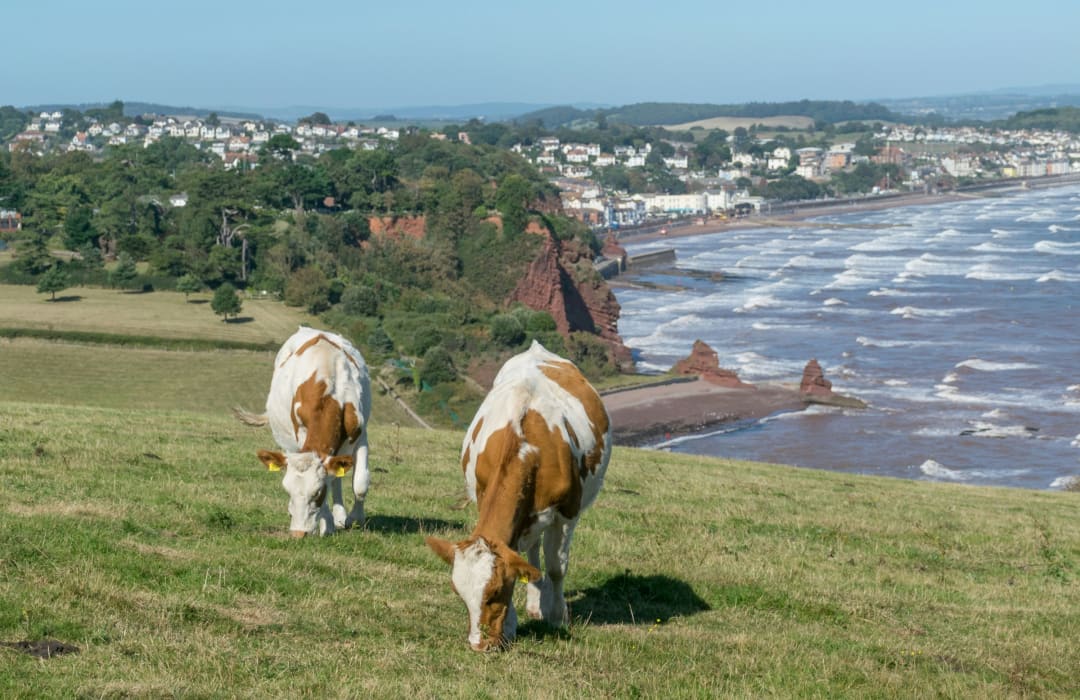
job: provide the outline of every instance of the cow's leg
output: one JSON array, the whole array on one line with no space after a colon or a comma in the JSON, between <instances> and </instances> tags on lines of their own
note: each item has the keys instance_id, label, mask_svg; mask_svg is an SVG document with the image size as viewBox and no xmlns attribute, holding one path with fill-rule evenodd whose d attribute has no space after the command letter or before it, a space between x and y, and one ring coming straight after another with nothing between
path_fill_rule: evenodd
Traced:
<instances>
[{"instance_id":1,"label":"cow's leg","mask_svg":"<svg viewBox=\"0 0 1080 700\"><path fill-rule=\"evenodd\" d=\"M327 479L328 483L328 490L331 496L332 502L331 510L334 526L339 529L346 526L346 511L344 506L342 488L341 483L342 479L332 475L328 475Z\"/></svg>"},{"instance_id":2,"label":"cow's leg","mask_svg":"<svg viewBox=\"0 0 1080 700\"><path fill-rule=\"evenodd\" d=\"M370 482L370 475L368 467L368 448L366 431L361 439L355 454L352 484L354 499L352 509L344 525L346 528L356 526L363 526L365 521L364 503Z\"/></svg>"},{"instance_id":3,"label":"cow's leg","mask_svg":"<svg viewBox=\"0 0 1080 700\"><path fill-rule=\"evenodd\" d=\"M320 536L332 535L336 531L335 515L333 509L329 507L325 496L317 515L317 528ZM325 477L325 487L328 493L333 494L335 490L335 484L340 480L330 474ZM340 485L336 485L337 502L340 502L341 496Z\"/></svg>"},{"instance_id":4,"label":"cow's leg","mask_svg":"<svg viewBox=\"0 0 1080 700\"><path fill-rule=\"evenodd\" d=\"M577 519L553 524L545 533L544 545L545 582L543 593L548 594L543 597L541 604L544 617L551 625L558 626L565 625L569 620L569 615L563 592L563 584L568 566L570 545Z\"/></svg>"},{"instance_id":5,"label":"cow's leg","mask_svg":"<svg viewBox=\"0 0 1080 700\"><path fill-rule=\"evenodd\" d=\"M542 605L543 589L547 582L543 578L536 582L528 582L526 585L527 599L526 612L531 619L543 619L543 613ZM537 538L536 542L530 547L527 553L527 557L530 564L539 570L540 566L540 538Z\"/></svg>"}]
</instances>

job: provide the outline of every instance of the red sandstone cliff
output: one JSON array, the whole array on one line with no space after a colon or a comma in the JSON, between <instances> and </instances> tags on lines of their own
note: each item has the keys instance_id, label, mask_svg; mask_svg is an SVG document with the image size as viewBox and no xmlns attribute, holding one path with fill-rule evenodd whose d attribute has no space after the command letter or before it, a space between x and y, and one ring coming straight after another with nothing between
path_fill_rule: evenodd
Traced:
<instances>
[{"instance_id":1,"label":"red sandstone cliff","mask_svg":"<svg viewBox=\"0 0 1080 700\"><path fill-rule=\"evenodd\" d=\"M566 336L575 331L585 331L598 335L608 347L616 364L621 368L628 369L632 366L631 354L618 334L617 325L620 307L604 279L593 270L591 250L577 241L558 241L549 235L541 253L533 262L509 298L508 303L521 302L530 308L549 312L555 320L559 332Z\"/></svg>"}]
</instances>

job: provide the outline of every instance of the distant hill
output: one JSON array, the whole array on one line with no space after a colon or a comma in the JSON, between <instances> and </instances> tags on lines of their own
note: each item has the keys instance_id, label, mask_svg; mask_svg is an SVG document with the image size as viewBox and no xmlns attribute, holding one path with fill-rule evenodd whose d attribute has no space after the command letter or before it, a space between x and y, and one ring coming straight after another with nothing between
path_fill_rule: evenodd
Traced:
<instances>
[{"instance_id":1,"label":"distant hill","mask_svg":"<svg viewBox=\"0 0 1080 700\"><path fill-rule=\"evenodd\" d=\"M1008 88L984 92L896 99L879 99L880 103L895 111L924 117L932 114L949 121L991 121L1005 119L1020 112L1070 106L1080 106L1080 85L1060 85Z\"/></svg>"},{"instance_id":2,"label":"distant hill","mask_svg":"<svg viewBox=\"0 0 1080 700\"><path fill-rule=\"evenodd\" d=\"M759 102L731 105L649 102L604 109L584 110L567 107L556 107L525 114L514 120L520 122L539 120L549 129L569 125L576 121L595 120L602 116L611 121L637 126L674 125L720 117L761 118L788 116L800 116L828 123L856 120L863 121L899 121L901 117L880 104L845 101L826 101L802 100L798 101L769 103Z\"/></svg>"},{"instance_id":3,"label":"distant hill","mask_svg":"<svg viewBox=\"0 0 1080 700\"><path fill-rule=\"evenodd\" d=\"M1080 133L1080 108L1070 106L1066 107L1050 108L1017 113L998 123L1001 128L1008 129L1032 129L1061 130L1073 133Z\"/></svg>"},{"instance_id":4,"label":"distant hill","mask_svg":"<svg viewBox=\"0 0 1080 700\"><path fill-rule=\"evenodd\" d=\"M219 117L241 119L259 119L263 118L256 112L196 107L183 107L144 102L124 102L123 115L130 117L146 114L173 115L181 115L199 117L206 117L212 112L216 112ZM100 103L83 103L79 104L63 103L32 105L19 108L23 111L39 112L46 111L60 111L66 109L73 109L83 112L94 109L106 109L110 103Z\"/></svg>"}]
</instances>

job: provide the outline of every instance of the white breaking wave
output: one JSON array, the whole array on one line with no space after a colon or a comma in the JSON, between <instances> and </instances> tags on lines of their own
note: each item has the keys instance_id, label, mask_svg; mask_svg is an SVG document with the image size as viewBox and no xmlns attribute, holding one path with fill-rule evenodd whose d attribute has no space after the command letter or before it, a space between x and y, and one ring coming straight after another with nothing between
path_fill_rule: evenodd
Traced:
<instances>
[{"instance_id":1,"label":"white breaking wave","mask_svg":"<svg viewBox=\"0 0 1080 700\"><path fill-rule=\"evenodd\" d=\"M1051 224L1048 228L1049 231L1056 233L1063 231L1070 231L1075 230L1064 226L1055 224Z\"/></svg>"},{"instance_id":2,"label":"white breaking wave","mask_svg":"<svg viewBox=\"0 0 1080 700\"><path fill-rule=\"evenodd\" d=\"M1040 283L1051 282L1080 282L1080 275L1076 274L1072 274L1056 269L1054 269L1038 277L1036 281Z\"/></svg>"},{"instance_id":3,"label":"white breaking wave","mask_svg":"<svg viewBox=\"0 0 1080 700\"><path fill-rule=\"evenodd\" d=\"M783 305L783 302L774 296L765 294L767 295L759 295L751 296L741 305L732 309L736 313L746 313L757 309L778 307Z\"/></svg>"},{"instance_id":4,"label":"white breaking wave","mask_svg":"<svg viewBox=\"0 0 1080 700\"><path fill-rule=\"evenodd\" d=\"M892 309L889 313L893 315L899 315L906 319L925 318L946 318L953 317L958 315L977 312L983 310L976 308L936 309L928 309L911 306L904 306Z\"/></svg>"},{"instance_id":5,"label":"white breaking wave","mask_svg":"<svg viewBox=\"0 0 1080 700\"><path fill-rule=\"evenodd\" d=\"M918 469L925 475L934 479L953 481L969 481L974 478L981 479L992 479L996 480L1012 478L1028 473L1029 469L978 470L958 470L948 468L932 459L928 459Z\"/></svg>"},{"instance_id":6,"label":"white breaking wave","mask_svg":"<svg viewBox=\"0 0 1080 700\"><path fill-rule=\"evenodd\" d=\"M1031 252L1032 248L1020 248L1000 245L992 242L984 242L969 248L975 252L998 253L1004 253L1015 254Z\"/></svg>"},{"instance_id":7,"label":"white breaking wave","mask_svg":"<svg viewBox=\"0 0 1080 700\"><path fill-rule=\"evenodd\" d=\"M837 298L833 297L833 298L826 299L823 303L824 306L831 306L848 305L847 302Z\"/></svg>"},{"instance_id":8,"label":"white breaking wave","mask_svg":"<svg viewBox=\"0 0 1080 700\"><path fill-rule=\"evenodd\" d=\"M955 365L956 368L966 367L967 368L985 372L1008 371L1034 369L1038 369L1040 365L1022 362L1007 363L988 361L977 358L971 358Z\"/></svg>"},{"instance_id":9,"label":"white breaking wave","mask_svg":"<svg viewBox=\"0 0 1080 700\"><path fill-rule=\"evenodd\" d=\"M969 272L965 274L965 278L986 281L1023 281L1037 279L1038 273L1026 273L1007 270L992 264L981 264L973 267Z\"/></svg>"},{"instance_id":10,"label":"white breaking wave","mask_svg":"<svg viewBox=\"0 0 1080 700\"><path fill-rule=\"evenodd\" d=\"M1012 437L1035 438L1036 436L1035 431L1030 429L1026 426L1020 425L997 425L981 421L974 421L970 423L971 429L965 433L975 437L998 438L1008 438Z\"/></svg>"},{"instance_id":11,"label":"white breaking wave","mask_svg":"<svg viewBox=\"0 0 1080 700\"><path fill-rule=\"evenodd\" d=\"M1054 479L1049 486L1050 489L1062 489L1073 488L1076 484L1080 483L1080 476L1063 476Z\"/></svg>"},{"instance_id":12,"label":"white breaking wave","mask_svg":"<svg viewBox=\"0 0 1080 700\"><path fill-rule=\"evenodd\" d=\"M919 470L925 475L937 479L942 479L954 481L965 481L970 479L971 477L955 470L950 469L931 459L929 459L919 466Z\"/></svg>"},{"instance_id":13,"label":"white breaking wave","mask_svg":"<svg viewBox=\"0 0 1080 700\"><path fill-rule=\"evenodd\" d=\"M1032 246L1036 251L1048 254L1059 255L1080 255L1080 242L1076 243L1066 243L1054 241L1041 240Z\"/></svg>"}]
</instances>

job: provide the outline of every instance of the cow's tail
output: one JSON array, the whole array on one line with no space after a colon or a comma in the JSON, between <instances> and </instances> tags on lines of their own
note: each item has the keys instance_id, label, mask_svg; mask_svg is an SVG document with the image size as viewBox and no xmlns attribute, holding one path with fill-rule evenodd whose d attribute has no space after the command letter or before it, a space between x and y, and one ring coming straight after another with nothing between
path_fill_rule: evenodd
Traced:
<instances>
[{"instance_id":1,"label":"cow's tail","mask_svg":"<svg viewBox=\"0 0 1080 700\"><path fill-rule=\"evenodd\" d=\"M232 410L234 415L238 420L247 425L259 427L268 425L269 422L266 414L255 414L238 406L234 406Z\"/></svg>"}]
</instances>

